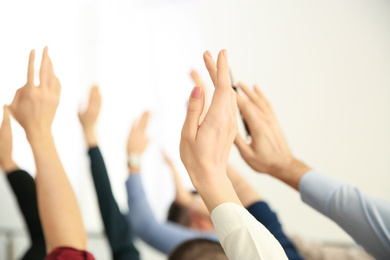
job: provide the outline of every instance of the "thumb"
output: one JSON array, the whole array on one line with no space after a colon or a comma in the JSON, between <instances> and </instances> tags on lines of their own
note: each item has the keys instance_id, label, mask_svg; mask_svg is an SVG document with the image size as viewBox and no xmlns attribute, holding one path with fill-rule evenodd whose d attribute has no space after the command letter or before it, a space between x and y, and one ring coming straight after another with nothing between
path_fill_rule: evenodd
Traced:
<instances>
[{"instance_id":1,"label":"thumb","mask_svg":"<svg viewBox=\"0 0 390 260\"><path fill-rule=\"evenodd\" d=\"M6 105L4 105L3 108L4 112L3 113L3 121L1 127L1 128L5 127L9 127L10 125L10 114L9 107Z\"/></svg>"},{"instance_id":2,"label":"thumb","mask_svg":"<svg viewBox=\"0 0 390 260\"><path fill-rule=\"evenodd\" d=\"M251 149L249 145L248 144L238 132L235 138L234 143L238 149L243 158L247 158L251 152Z\"/></svg>"},{"instance_id":3,"label":"thumb","mask_svg":"<svg viewBox=\"0 0 390 260\"><path fill-rule=\"evenodd\" d=\"M197 133L199 125L199 120L203 110L204 102L204 96L203 91L200 87L196 86L193 90L190 97L188 105L186 118L183 127L182 132L182 136L183 136L190 139L195 140Z\"/></svg>"}]
</instances>

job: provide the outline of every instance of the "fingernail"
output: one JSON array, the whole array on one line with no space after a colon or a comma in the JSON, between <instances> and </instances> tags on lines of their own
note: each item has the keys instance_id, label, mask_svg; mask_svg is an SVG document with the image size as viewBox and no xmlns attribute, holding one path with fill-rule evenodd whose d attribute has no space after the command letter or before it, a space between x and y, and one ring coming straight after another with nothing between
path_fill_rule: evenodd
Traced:
<instances>
[{"instance_id":1,"label":"fingernail","mask_svg":"<svg viewBox=\"0 0 390 260\"><path fill-rule=\"evenodd\" d=\"M207 50L206 53L211 59L212 57L212 56L210 52L210 51Z\"/></svg>"},{"instance_id":2,"label":"fingernail","mask_svg":"<svg viewBox=\"0 0 390 260\"><path fill-rule=\"evenodd\" d=\"M191 96L191 98L200 98L202 94L201 88L197 86L193 89Z\"/></svg>"},{"instance_id":3,"label":"fingernail","mask_svg":"<svg viewBox=\"0 0 390 260\"><path fill-rule=\"evenodd\" d=\"M226 59L228 58L228 55L226 49L223 49L223 54Z\"/></svg>"}]
</instances>

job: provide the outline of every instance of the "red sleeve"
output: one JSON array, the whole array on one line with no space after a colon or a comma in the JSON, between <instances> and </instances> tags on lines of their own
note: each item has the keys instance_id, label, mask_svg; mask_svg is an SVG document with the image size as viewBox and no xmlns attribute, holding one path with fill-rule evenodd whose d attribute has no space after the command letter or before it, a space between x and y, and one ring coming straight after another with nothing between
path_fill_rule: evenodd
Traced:
<instances>
[{"instance_id":1,"label":"red sleeve","mask_svg":"<svg viewBox=\"0 0 390 260\"><path fill-rule=\"evenodd\" d=\"M96 260L95 259L92 254L86 251L80 250L75 249L70 247L60 247L55 249L50 253L50 254L46 256L45 260L92 260Z\"/></svg>"}]
</instances>

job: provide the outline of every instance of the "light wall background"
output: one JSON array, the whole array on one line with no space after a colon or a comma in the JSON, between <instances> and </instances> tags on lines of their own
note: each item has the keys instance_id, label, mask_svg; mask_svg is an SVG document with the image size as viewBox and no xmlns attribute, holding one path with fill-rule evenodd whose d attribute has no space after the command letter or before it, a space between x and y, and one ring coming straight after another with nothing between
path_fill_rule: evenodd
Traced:
<instances>
[{"instance_id":1,"label":"light wall background","mask_svg":"<svg viewBox=\"0 0 390 260\"><path fill-rule=\"evenodd\" d=\"M157 218L163 221L174 194L171 175L162 159L160 150L165 149L175 162L186 185L192 187L180 160L178 145L188 97L194 85L189 76L190 69L197 69L209 87L209 94L212 95L212 85L202 61L202 53L208 49L216 57L219 50L226 47L234 78L250 85L258 84L268 97L274 108L294 154L317 170L358 187L370 195L390 200L390 72L390 2L377 0L283 1L234 0L90 1L0 1L0 104L10 104L16 89L25 84L29 49L36 48L37 53L36 66L40 64L39 56L44 46L48 44L56 72L62 83L62 95L53 130L60 155L79 201L86 229L90 232L102 232L102 226L90 173L86 147L76 113L85 103L89 89L94 84L99 84L103 98L103 104L98 126L99 141L109 172L115 196L123 211L127 210L125 183L127 176L125 147L127 135L132 122L146 109L151 110L152 116L148 132L151 141L143 160L142 176L147 194ZM253 172L240 157L234 146L231 153L231 162L254 186L278 213L287 232L315 241L351 243L351 239L337 226L302 203L298 193L275 179ZM24 225L5 176L0 176L0 228L22 230ZM35 175L33 158L23 131L17 123L13 122L14 158L20 166ZM91 240L90 246L100 259L108 259L107 246L102 238L99 242ZM145 260L165 258L138 241ZM23 252L27 241L17 243L17 252Z\"/></svg>"}]
</instances>

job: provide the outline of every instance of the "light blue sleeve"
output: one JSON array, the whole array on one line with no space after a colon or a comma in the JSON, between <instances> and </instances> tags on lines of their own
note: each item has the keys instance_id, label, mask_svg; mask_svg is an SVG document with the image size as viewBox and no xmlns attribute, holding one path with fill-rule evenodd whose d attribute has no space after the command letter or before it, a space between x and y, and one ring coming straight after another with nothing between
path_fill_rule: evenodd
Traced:
<instances>
[{"instance_id":1,"label":"light blue sleeve","mask_svg":"<svg viewBox=\"0 0 390 260\"><path fill-rule=\"evenodd\" d=\"M142 184L141 177L138 175L131 175L128 179L126 183L128 195L128 200L129 212L127 218L133 229L135 234L145 242L154 248L166 254L168 254L180 244L188 240L196 238L204 238L219 242L215 232L207 232L197 231L172 222L159 223L155 218L148 202Z\"/></svg>"},{"instance_id":2,"label":"light blue sleeve","mask_svg":"<svg viewBox=\"0 0 390 260\"><path fill-rule=\"evenodd\" d=\"M380 199L371 197L363 193L358 189L312 170L302 177L299 187L302 200L309 205L334 221L342 228L360 245L369 253L377 259L380 260L390 259L390 202Z\"/></svg>"}]
</instances>

